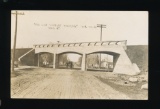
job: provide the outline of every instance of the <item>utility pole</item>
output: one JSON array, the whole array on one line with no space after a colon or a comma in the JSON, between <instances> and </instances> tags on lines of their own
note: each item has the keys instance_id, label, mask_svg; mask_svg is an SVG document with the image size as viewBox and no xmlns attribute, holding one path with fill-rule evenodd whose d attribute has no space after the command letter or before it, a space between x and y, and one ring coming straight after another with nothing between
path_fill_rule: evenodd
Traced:
<instances>
[{"instance_id":1,"label":"utility pole","mask_svg":"<svg viewBox=\"0 0 160 109\"><path fill-rule=\"evenodd\" d=\"M96 26L101 28L100 39L101 42L102 40L102 28L106 28L106 25L100 24L96 24L98 25ZM101 69L101 54L100 52L100 57L99 66Z\"/></svg>"},{"instance_id":2,"label":"utility pole","mask_svg":"<svg viewBox=\"0 0 160 109\"><path fill-rule=\"evenodd\" d=\"M98 25L96 26L101 28L100 39L101 42L102 40L102 28L106 28L106 25L100 24L96 24Z\"/></svg>"},{"instance_id":3,"label":"utility pole","mask_svg":"<svg viewBox=\"0 0 160 109\"><path fill-rule=\"evenodd\" d=\"M24 15L24 13L18 13L18 11L14 12L16 13L12 13L10 14L15 14L16 15L15 24L15 29L14 42L13 48L12 59L12 67L11 71L13 74L14 70L14 66L15 52L16 44L17 30L17 25L18 15Z\"/></svg>"}]
</instances>

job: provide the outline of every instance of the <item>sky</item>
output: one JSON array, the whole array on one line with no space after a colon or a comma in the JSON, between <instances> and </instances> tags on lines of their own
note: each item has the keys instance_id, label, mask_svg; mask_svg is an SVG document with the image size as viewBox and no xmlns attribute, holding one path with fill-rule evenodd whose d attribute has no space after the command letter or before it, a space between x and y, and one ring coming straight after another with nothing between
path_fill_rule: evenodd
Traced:
<instances>
[{"instance_id":1,"label":"sky","mask_svg":"<svg viewBox=\"0 0 160 109\"><path fill-rule=\"evenodd\" d=\"M106 26L107 27L102 29L102 41L113 40L127 40L127 45L148 45L148 14L150 14L146 11L27 11L19 10L18 13L22 12L25 14L23 15L18 15L17 34L17 39L16 48L22 48L33 47L34 44L42 44L57 43L57 41L59 41L63 43L74 42L85 42L100 41L100 34L101 30L97 25L97 24L101 24L106 25ZM13 48L13 42L15 31L15 14L12 14L11 17L11 48ZM16 12L12 11L12 13Z\"/></svg>"}]
</instances>

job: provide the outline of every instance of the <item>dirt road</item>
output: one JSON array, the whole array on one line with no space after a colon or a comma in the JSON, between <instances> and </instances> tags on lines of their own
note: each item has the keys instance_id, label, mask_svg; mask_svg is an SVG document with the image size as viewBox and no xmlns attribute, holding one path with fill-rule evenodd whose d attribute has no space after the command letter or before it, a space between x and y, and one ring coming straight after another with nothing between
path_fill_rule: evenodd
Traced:
<instances>
[{"instance_id":1,"label":"dirt road","mask_svg":"<svg viewBox=\"0 0 160 109\"><path fill-rule=\"evenodd\" d=\"M36 69L32 69L28 71L22 71L24 70L19 71L19 76L12 78L11 79L11 98L33 98L52 99L130 99L128 96L115 90L111 87L109 85L105 84L97 79L93 74L94 73L90 71L86 72L74 70L56 69L58 70L43 68L38 68Z\"/></svg>"}]
</instances>

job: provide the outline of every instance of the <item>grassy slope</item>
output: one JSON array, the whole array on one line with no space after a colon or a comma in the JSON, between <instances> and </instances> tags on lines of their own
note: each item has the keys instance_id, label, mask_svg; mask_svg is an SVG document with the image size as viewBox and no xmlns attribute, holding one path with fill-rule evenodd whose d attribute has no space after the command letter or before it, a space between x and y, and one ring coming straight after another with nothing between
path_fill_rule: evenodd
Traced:
<instances>
[{"instance_id":1,"label":"grassy slope","mask_svg":"<svg viewBox=\"0 0 160 109\"><path fill-rule=\"evenodd\" d=\"M146 45L133 45L135 46L131 45L133 46L127 46L127 48L126 52L132 63L136 63L140 69L141 71L148 70L148 46Z\"/></svg>"},{"instance_id":2,"label":"grassy slope","mask_svg":"<svg viewBox=\"0 0 160 109\"><path fill-rule=\"evenodd\" d=\"M23 64L28 65L32 65L30 66L34 65L34 57L35 51L33 50L32 52L28 54L21 60ZM15 61L18 61L18 58L25 54L27 52L33 48L18 48L20 49L16 49L15 56ZM12 50L11 49L11 54L12 54ZM11 55L11 56L12 56L12 55Z\"/></svg>"}]
</instances>

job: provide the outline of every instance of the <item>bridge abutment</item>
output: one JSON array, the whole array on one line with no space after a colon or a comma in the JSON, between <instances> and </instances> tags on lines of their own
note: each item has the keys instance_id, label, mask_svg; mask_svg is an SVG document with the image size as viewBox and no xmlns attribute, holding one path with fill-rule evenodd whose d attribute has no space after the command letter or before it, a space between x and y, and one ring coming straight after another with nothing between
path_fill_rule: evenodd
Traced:
<instances>
[{"instance_id":1,"label":"bridge abutment","mask_svg":"<svg viewBox=\"0 0 160 109\"><path fill-rule=\"evenodd\" d=\"M121 49L119 53L121 53L119 55L115 55L114 58L114 65L115 63L113 72L115 73L122 74L132 75L136 75L138 72L136 72L134 68L132 63L126 53L124 49Z\"/></svg>"}]
</instances>

